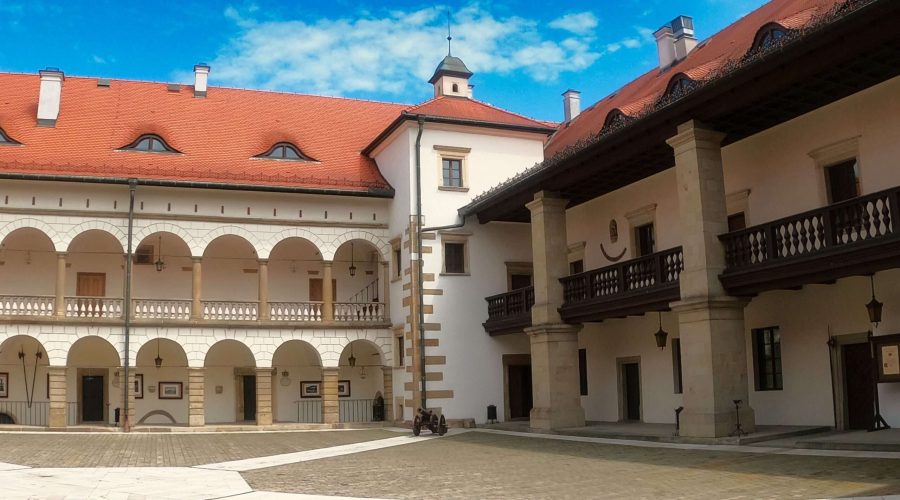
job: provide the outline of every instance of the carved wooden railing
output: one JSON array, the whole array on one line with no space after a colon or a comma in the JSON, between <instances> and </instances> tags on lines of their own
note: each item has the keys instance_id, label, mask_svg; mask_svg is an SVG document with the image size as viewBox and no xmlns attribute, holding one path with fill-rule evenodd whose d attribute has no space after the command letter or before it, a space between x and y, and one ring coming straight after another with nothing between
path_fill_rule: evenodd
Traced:
<instances>
[{"instance_id":1,"label":"carved wooden railing","mask_svg":"<svg viewBox=\"0 0 900 500\"><path fill-rule=\"evenodd\" d=\"M386 316L384 304L380 302L360 302L356 303L342 302L334 302L334 319L337 321L358 321L371 322L384 321Z\"/></svg>"},{"instance_id":2,"label":"carved wooden railing","mask_svg":"<svg viewBox=\"0 0 900 500\"><path fill-rule=\"evenodd\" d=\"M124 300L120 298L94 297L79 296L77 297L65 297L65 316L72 318L120 318L123 316Z\"/></svg>"},{"instance_id":3,"label":"carved wooden railing","mask_svg":"<svg viewBox=\"0 0 900 500\"><path fill-rule=\"evenodd\" d=\"M895 188L835 204L719 236L725 248L726 264L729 271L754 267L789 259L798 259L838 249L864 245L888 238L896 238L897 234L894 224L900 205L900 189Z\"/></svg>"},{"instance_id":4,"label":"carved wooden railing","mask_svg":"<svg viewBox=\"0 0 900 500\"><path fill-rule=\"evenodd\" d=\"M202 301L203 320L230 321L258 321L259 303L255 301Z\"/></svg>"},{"instance_id":5,"label":"carved wooden railing","mask_svg":"<svg viewBox=\"0 0 900 500\"><path fill-rule=\"evenodd\" d=\"M674 248L601 268L562 278L561 282L564 289L564 307L584 303L601 302L637 293L652 291L656 289L677 287L681 271L684 267L682 247Z\"/></svg>"},{"instance_id":6,"label":"carved wooden railing","mask_svg":"<svg viewBox=\"0 0 900 500\"><path fill-rule=\"evenodd\" d=\"M190 319L192 303L191 300L151 299L135 299L133 302L133 315L135 319L162 319L185 320Z\"/></svg>"},{"instance_id":7,"label":"carved wooden railing","mask_svg":"<svg viewBox=\"0 0 900 500\"><path fill-rule=\"evenodd\" d=\"M531 321L531 310L534 303L534 287L531 286L508 292L487 297L486 300L488 304L488 320L486 324L501 322L513 322L517 323L521 322L530 325Z\"/></svg>"},{"instance_id":8,"label":"carved wooden railing","mask_svg":"<svg viewBox=\"0 0 900 500\"><path fill-rule=\"evenodd\" d=\"M323 302L269 302L269 309L270 321L322 321L323 317Z\"/></svg>"},{"instance_id":9,"label":"carved wooden railing","mask_svg":"<svg viewBox=\"0 0 900 500\"><path fill-rule=\"evenodd\" d=\"M8 295L4 296L0 296L0 315L15 316L54 316L55 302L54 296L19 296Z\"/></svg>"}]
</instances>

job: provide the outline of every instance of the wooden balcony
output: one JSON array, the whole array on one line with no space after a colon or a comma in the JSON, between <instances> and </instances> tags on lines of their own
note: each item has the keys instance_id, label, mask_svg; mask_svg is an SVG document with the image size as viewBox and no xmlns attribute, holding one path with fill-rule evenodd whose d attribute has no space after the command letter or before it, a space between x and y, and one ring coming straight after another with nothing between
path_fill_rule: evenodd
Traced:
<instances>
[{"instance_id":1,"label":"wooden balcony","mask_svg":"<svg viewBox=\"0 0 900 500\"><path fill-rule=\"evenodd\" d=\"M517 290L487 297L489 319L483 324L485 331L492 335L496 335L520 332L531 325L531 310L534 303L534 287L528 287Z\"/></svg>"},{"instance_id":2,"label":"wooden balcony","mask_svg":"<svg viewBox=\"0 0 900 500\"><path fill-rule=\"evenodd\" d=\"M597 269L566 277L561 279L564 289L564 303L560 311L563 320L569 323L595 322L611 318L640 314L669 308L669 303L680 299L679 277L683 267L683 255L681 246Z\"/></svg>"},{"instance_id":3,"label":"wooden balcony","mask_svg":"<svg viewBox=\"0 0 900 500\"><path fill-rule=\"evenodd\" d=\"M900 238L896 226L900 221L900 188L894 188L741 230L719 236L725 248L727 268L719 278L730 295L751 296L765 291L779 289L796 289L808 284L830 283L840 278L857 275L867 275L885 269L900 267Z\"/></svg>"}]
</instances>

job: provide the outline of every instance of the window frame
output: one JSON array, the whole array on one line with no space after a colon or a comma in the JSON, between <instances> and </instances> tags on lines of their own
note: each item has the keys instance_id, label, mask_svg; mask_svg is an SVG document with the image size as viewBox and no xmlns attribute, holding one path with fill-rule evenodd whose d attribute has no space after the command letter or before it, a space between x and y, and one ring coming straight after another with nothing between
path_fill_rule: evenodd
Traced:
<instances>
[{"instance_id":1,"label":"window frame","mask_svg":"<svg viewBox=\"0 0 900 500\"><path fill-rule=\"evenodd\" d=\"M654 244L654 251L658 251L659 246L658 235L656 229L656 212L657 204L650 204L627 213L625 216L628 221L630 229L629 244L631 247L632 258L637 258L641 257L638 247L638 228L651 224L653 227L652 235Z\"/></svg>"},{"instance_id":2,"label":"window frame","mask_svg":"<svg viewBox=\"0 0 900 500\"><path fill-rule=\"evenodd\" d=\"M751 48L747 53L750 55L760 52L764 52L776 46L785 38L789 37L792 30L788 29L781 25L775 22L770 22L761 27L755 34ZM780 33L780 36L775 36L774 33Z\"/></svg>"},{"instance_id":3,"label":"window frame","mask_svg":"<svg viewBox=\"0 0 900 500\"><path fill-rule=\"evenodd\" d=\"M813 160L816 171L816 177L819 188L820 206L824 207L830 205L830 191L825 168L832 166L854 159L856 160L857 187L858 197L866 194L864 189L865 167L863 159L860 154L859 143L860 136L856 136L823 146L808 152L808 156Z\"/></svg>"},{"instance_id":4,"label":"window frame","mask_svg":"<svg viewBox=\"0 0 900 500\"><path fill-rule=\"evenodd\" d=\"M7 134L3 128L0 128L0 145L21 145L21 143L13 139Z\"/></svg>"},{"instance_id":5,"label":"window frame","mask_svg":"<svg viewBox=\"0 0 900 500\"><path fill-rule=\"evenodd\" d=\"M468 192L469 188L468 175L469 166L468 163L468 158L471 148L439 145L434 145L433 147L436 154L438 190L442 191L461 192ZM450 186L444 184L444 171L443 164L444 160L459 161L460 169L460 186Z\"/></svg>"},{"instance_id":6,"label":"window frame","mask_svg":"<svg viewBox=\"0 0 900 500\"><path fill-rule=\"evenodd\" d=\"M751 330L751 341L753 346L754 372L754 389L759 392L780 391L784 389L783 355L781 345L780 327L776 326L756 328ZM766 356L765 345L771 345L771 354ZM771 368L772 380L770 384L767 378L769 368ZM767 342L767 334L771 337ZM777 357L775 354L777 345Z\"/></svg>"},{"instance_id":7,"label":"window frame","mask_svg":"<svg viewBox=\"0 0 900 500\"><path fill-rule=\"evenodd\" d=\"M279 141L271 146L269 149L262 153L253 157L259 159L282 161L297 162L311 162L315 161L304 153L301 149L291 142L283 141ZM277 148L284 148L284 151L291 150L299 157L296 158L291 158L284 156L281 157L271 156Z\"/></svg>"},{"instance_id":8,"label":"window frame","mask_svg":"<svg viewBox=\"0 0 900 500\"><path fill-rule=\"evenodd\" d=\"M130 143L118 149L120 151L154 154L184 154L173 147L163 138L159 134L148 133L146 134L142 134ZM137 149L138 144L139 144L145 140L158 141L164 149L163 151L153 150Z\"/></svg>"},{"instance_id":9,"label":"window frame","mask_svg":"<svg viewBox=\"0 0 900 500\"><path fill-rule=\"evenodd\" d=\"M392 271L390 274L390 282L401 281L403 274L401 237L398 236L390 241L391 249L391 263Z\"/></svg>"},{"instance_id":10,"label":"window frame","mask_svg":"<svg viewBox=\"0 0 900 500\"><path fill-rule=\"evenodd\" d=\"M472 233L450 232L443 231L439 233L441 236L441 245L442 259L441 276L470 276L470 261L468 240ZM446 244L453 244L462 245L463 272L447 272L447 253Z\"/></svg>"},{"instance_id":11,"label":"window frame","mask_svg":"<svg viewBox=\"0 0 900 500\"><path fill-rule=\"evenodd\" d=\"M829 205L849 200L861 196L861 188L859 163L857 158L852 158L843 161L827 165L823 167L823 173L825 178L826 194ZM852 168L854 180L854 188L855 192L854 196L840 200L835 201L834 197L833 188L832 172L839 167L848 167Z\"/></svg>"},{"instance_id":12,"label":"window frame","mask_svg":"<svg viewBox=\"0 0 900 500\"><path fill-rule=\"evenodd\" d=\"M394 348L401 348L394 357L394 368L401 368L405 367L406 336L403 327L394 328Z\"/></svg>"},{"instance_id":13,"label":"window frame","mask_svg":"<svg viewBox=\"0 0 900 500\"><path fill-rule=\"evenodd\" d=\"M533 286L534 273L533 272L533 262L526 262L509 261L505 262L507 278L507 291L513 291L512 284L512 275L529 275L531 278L531 286Z\"/></svg>"}]
</instances>

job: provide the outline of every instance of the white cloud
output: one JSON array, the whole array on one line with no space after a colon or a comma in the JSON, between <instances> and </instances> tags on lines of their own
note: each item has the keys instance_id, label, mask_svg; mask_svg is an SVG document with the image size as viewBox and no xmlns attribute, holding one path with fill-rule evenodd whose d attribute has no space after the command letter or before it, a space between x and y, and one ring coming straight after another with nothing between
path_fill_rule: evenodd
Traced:
<instances>
[{"instance_id":1,"label":"white cloud","mask_svg":"<svg viewBox=\"0 0 900 500\"><path fill-rule=\"evenodd\" d=\"M591 12L576 13L567 14L550 22L549 26L553 28L569 31L575 34L582 35L590 34L598 25L598 21L595 15Z\"/></svg>"},{"instance_id":2,"label":"white cloud","mask_svg":"<svg viewBox=\"0 0 900 500\"><path fill-rule=\"evenodd\" d=\"M414 11L396 11L362 14L357 18L273 21L254 18L251 11L228 7L223 14L240 28L240 34L211 62L216 82L236 86L291 90L321 94L341 95L374 92L400 95L421 88L447 50L445 11L432 8ZM539 82L554 81L563 72L579 72L591 66L601 55L601 50L592 47L593 37L578 34L597 22L593 14L571 14L553 21L570 32L566 37L555 37L541 30L542 26L537 20L517 16L498 17L474 4L453 13L453 55L461 57L472 72L504 74L522 73Z\"/></svg>"}]
</instances>

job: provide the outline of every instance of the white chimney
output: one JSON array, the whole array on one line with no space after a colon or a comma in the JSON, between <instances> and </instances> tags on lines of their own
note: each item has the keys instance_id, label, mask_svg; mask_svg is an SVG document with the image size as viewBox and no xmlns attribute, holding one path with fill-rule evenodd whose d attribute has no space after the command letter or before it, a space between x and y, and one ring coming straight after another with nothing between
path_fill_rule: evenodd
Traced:
<instances>
[{"instance_id":1,"label":"white chimney","mask_svg":"<svg viewBox=\"0 0 900 500\"><path fill-rule=\"evenodd\" d=\"M659 58L659 67L662 71L676 62L685 58L698 44L698 42L694 35L693 18L681 15L677 17L654 33L657 43Z\"/></svg>"},{"instance_id":2,"label":"white chimney","mask_svg":"<svg viewBox=\"0 0 900 500\"><path fill-rule=\"evenodd\" d=\"M570 89L562 94L564 107L565 122L569 122L580 114L580 92L576 90Z\"/></svg>"},{"instance_id":3,"label":"white chimney","mask_svg":"<svg viewBox=\"0 0 900 500\"><path fill-rule=\"evenodd\" d=\"M60 111L62 84L64 80L64 73L57 68L49 68L39 71L40 79L40 83L39 100L37 114L37 125L47 127L55 127L56 122Z\"/></svg>"},{"instance_id":4,"label":"white chimney","mask_svg":"<svg viewBox=\"0 0 900 500\"><path fill-rule=\"evenodd\" d=\"M194 96L200 98L206 97L208 85L208 75L210 71L210 66L205 63L200 63L194 66L194 74L195 78L194 83Z\"/></svg>"},{"instance_id":5,"label":"white chimney","mask_svg":"<svg viewBox=\"0 0 900 500\"><path fill-rule=\"evenodd\" d=\"M665 25L655 32L654 35L656 39L659 59L659 67L662 71L672 65L675 61L675 49L674 45L675 39L671 28L669 25Z\"/></svg>"}]
</instances>

